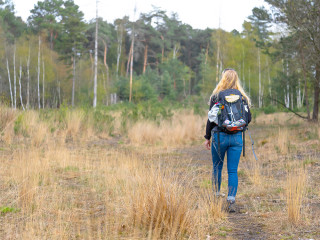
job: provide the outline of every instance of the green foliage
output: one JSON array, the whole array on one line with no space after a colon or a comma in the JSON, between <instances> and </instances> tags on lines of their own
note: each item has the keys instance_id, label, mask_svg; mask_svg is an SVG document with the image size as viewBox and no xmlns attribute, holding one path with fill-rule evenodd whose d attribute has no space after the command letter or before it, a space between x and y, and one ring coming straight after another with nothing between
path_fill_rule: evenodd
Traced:
<instances>
[{"instance_id":1,"label":"green foliage","mask_svg":"<svg viewBox=\"0 0 320 240\"><path fill-rule=\"evenodd\" d=\"M171 108L165 103L167 102L162 102L162 103L155 100L151 101L143 102L142 103L136 104L129 104L125 106L122 110L121 115L121 123L122 129L124 132L127 130L128 124L130 124L138 121L139 120L150 120L155 122L159 125L161 120L169 120L173 117L173 113Z\"/></svg>"},{"instance_id":2,"label":"green foliage","mask_svg":"<svg viewBox=\"0 0 320 240\"><path fill-rule=\"evenodd\" d=\"M17 135L21 134L25 136L26 134L26 132L23 125L24 125L24 114L22 114L24 113L20 114L17 118L14 123L14 133Z\"/></svg>"},{"instance_id":3,"label":"green foliage","mask_svg":"<svg viewBox=\"0 0 320 240\"><path fill-rule=\"evenodd\" d=\"M262 109L265 114L271 114L277 112L277 108L276 107L272 105L269 105L267 106Z\"/></svg>"},{"instance_id":4,"label":"green foliage","mask_svg":"<svg viewBox=\"0 0 320 240\"><path fill-rule=\"evenodd\" d=\"M101 132L107 132L111 136L114 129L114 122L115 118L110 115L105 110L101 108L97 108L97 109L93 111L94 128L98 133Z\"/></svg>"},{"instance_id":5,"label":"green foliage","mask_svg":"<svg viewBox=\"0 0 320 240\"><path fill-rule=\"evenodd\" d=\"M2 207L0 207L0 214L3 215L7 214L8 213L14 213L19 211L20 210L12 207L4 206Z\"/></svg>"}]
</instances>

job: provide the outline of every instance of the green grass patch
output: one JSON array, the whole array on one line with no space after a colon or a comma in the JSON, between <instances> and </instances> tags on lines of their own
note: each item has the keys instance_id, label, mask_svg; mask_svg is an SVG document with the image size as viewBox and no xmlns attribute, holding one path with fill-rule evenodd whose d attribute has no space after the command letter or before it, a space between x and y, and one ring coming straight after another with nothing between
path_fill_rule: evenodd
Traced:
<instances>
[{"instance_id":1,"label":"green grass patch","mask_svg":"<svg viewBox=\"0 0 320 240\"><path fill-rule=\"evenodd\" d=\"M0 207L0 214L3 215L7 214L8 213L14 213L19 211L20 210L12 207L4 206L2 207Z\"/></svg>"},{"instance_id":2,"label":"green grass patch","mask_svg":"<svg viewBox=\"0 0 320 240\"><path fill-rule=\"evenodd\" d=\"M68 166L64 168L64 171L67 172L73 171L74 172L78 172L79 170L79 168L75 166Z\"/></svg>"},{"instance_id":3,"label":"green grass patch","mask_svg":"<svg viewBox=\"0 0 320 240\"><path fill-rule=\"evenodd\" d=\"M303 162L303 166L309 165L313 165L317 163L316 162L314 159L309 159L311 158L304 160Z\"/></svg>"},{"instance_id":4,"label":"green grass patch","mask_svg":"<svg viewBox=\"0 0 320 240\"><path fill-rule=\"evenodd\" d=\"M200 185L201 188L208 188L208 189L212 187L212 183L211 180L205 180L201 181L199 185Z\"/></svg>"}]
</instances>

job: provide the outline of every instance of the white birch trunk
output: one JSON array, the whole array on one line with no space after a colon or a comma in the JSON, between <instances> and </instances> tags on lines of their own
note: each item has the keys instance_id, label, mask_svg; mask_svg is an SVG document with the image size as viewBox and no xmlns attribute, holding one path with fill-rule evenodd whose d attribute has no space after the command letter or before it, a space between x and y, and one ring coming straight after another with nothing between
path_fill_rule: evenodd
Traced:
<instances>
[{"instance_id":1,"label":"white birch trunk","mask_svg":"<svg viewBox=\"0 0 320 240\"><path fill-rule=\"evenodd\" d=\"M248 81L249 79L249 95L251 98L251 68L249 68L249 74L248 79L249 77Z\"/></svg>"},{"instance_id":2,"label":"white birch trunk","mask_svg":"<svg viewBox=\"0 0 320 240\"><path fill-rule=\"evenodd\" d=\"M131 48L132 48L131 56L130 69L130 87L129 102L131 102L132 98L132 86L133 70L133 64L134 48L134 38L135 40L134 36L135 32L134 34L134 28L133 26L132 39L132 44Z\"/></svg>"},{"instance_id":3,"label":"white birch trunk","mask_svg":"<svg viewBox=\"0 0 320 240\"><path fill-rule=\"evenodd\" d=\"M117 56L117 65L116 72L118 75L119 69L120 60L122 48L122 31L123 33L122 23L120 26L120 38L118 35L118 41Z\"/></svg>"},{"instance_id":4,"label":"white birch trunk","mask_svg":"<svg viewBox=\"0 0 320 240\"><path fill-rule=\"evenodd\" d=\"M267 58L267 66L268 74L268 78L269 88L268 86L269 91L269 95L272 100L272 96L271 81L270 72L270 68L268 60L268 56Z\"/></svg>"},{"instance_id":5,"label":"white birch trunk","mask_svg":"<svg viewBox=\"0 0 320 240\"><path fill-rule=\"evenodd\" d=\"M180 49L180 47L181 46L177 45L177 43L174 44L173 55L173 59L176 59L178 53Z\"/></svg>"},{"instance_id":6,"label":"white birch trunk","mask_svg":"<svg viewBox=\"0 0 320 240\"><path fill-rule=\"evenodd\" d=\"M9 86L10 92L11 102L11 106L13 109L14 105L13 96L11 82L10 71L9 67L8 58L6 59L7 65L8 76Z\"/></svg>"},{"instance_id":7,"label":"white birch trunk","mask_svg":"<svg viewBox=\"0 0 320 240\"><path fill-rule=\"evenodd\" d=\"M261 63L260 54L260 50L258 47L258 63L259 79L259 93L258 100L259 108L263 107L262 106L262 90L261 75Z\"/></svg>"},{"instance_id":8,"label":"white birch trunk","mask_svg":"<svg viewBox=\"0 0 320 240\"><path fill-rule=\"evenodd\" d=\"M19 83L20 97L20 102L23 110L25 110L22 98L22 88L21 84L22 72L21 60L20 61L19 77Z\"/></svg>"},{"instance_id":9,"label":"white birch trunk","mask_svg":"<svg viewBox=\"0 0 320 240\"><path fill-rule=\"evenodd\" d=\"M287 92L285 93L287 93L286 100L286 107L289 108L290 106L290 87L288 78L289 76L289 69L288 62L287 60L286 72L287 80L287 84L286 88Z\"/></svg>"},{"instance_id":10,"label":"white birch trunk","mask_svg":"<svg viewBox=\"0 0 320 240\"><path fill-rule=\"evenodd\" d=\"M42 96L43 94L42 99L43 99L42 102L42 106L44 110L45 104L45 66L44 61L42 61L43 65L43 78L42 85L43 83L42 88Z\"/></svg>"},{"instance_id":11,"label":"white birch trunk","mask_svg":"<svg viewBox=\"0 0 320 240\"><path fill-rule=\"evenodd\" d=\"M73 61L73 73L72 88L72 107L74 107L75 90L75 75L76 71L75 67L76 69L75 63L75 59L76 55L74 52Z\"/></svg>"},{"instance_id":12,"label":"white birch trunk","mask_svg":"<svg viewBox=\"0 0 320 240\"><path fill-rule=\"evenodd\" d=\"M13 57L14 73L14 109L16 109L17 103L17 99L16 84L16 69L15 58L16 50L16 46L14 46L14 53Z\"/></svg>"},{"instance_id":13,"label":"white birch trunk","mask_svg":"<svg viewBox=\"0 0 320 240\"><path fill-rule=\"evenodd\" d=\"M219 75L219 70L220 54L220 29L218 30L219 32L217 43L218 47L217 45L217 52L216 67L216 83L218 83L220 78Z\"/></svg>"},{"instance_id":14,"label":"white birch trunk","mask_svg":"<svg viewBox=\"0 0 320 240\"><path fill-rule=\"evenodd\" d=\"M27 101L26 108L29 109L30 101L30 44L29 46L29 50L27 62Z\"/></svg>"},{"instance_id":15,"label":"white birch trunk","mask_svg":"<svg viewBox=\"0 0 320 240\"><path fill-rule=\"evenodd\" d=\"M93 107L95 108L97 105L97 72L98 54L98 0L96 0L96 24L95 41L95 51L94 68L94 92Z\"/></svg>"},{"instance_id":16,"label":"white birch trunk","mask_svg":"<svg viewBox=\"0 0 320 240\"><path fill-rule=\"evenodd\" d=\"M301 82L299 78L298 83L297 98L297 107L300 108L302 107L302 102L303 96L301 96Z\"/></svg>"},{"instance_id":17,"label":"white birch trunk","mask_svg":"<svg viewBox=\"0 0 320 240\"><path fill-rule=\"evenodd\" d=\"M38 57L38 62L37 77L37 85L38 101L38 106L39 110L41 108L40 99L40 56L41 42L41 38L39 34L39 42Z\"/></svg>"}]
</instances>

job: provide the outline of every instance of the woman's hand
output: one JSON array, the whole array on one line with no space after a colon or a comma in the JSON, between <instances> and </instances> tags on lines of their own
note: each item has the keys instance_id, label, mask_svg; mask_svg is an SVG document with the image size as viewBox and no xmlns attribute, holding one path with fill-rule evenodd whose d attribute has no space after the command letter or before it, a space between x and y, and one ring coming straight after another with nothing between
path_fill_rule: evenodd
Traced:
<instances>
[{"instance_id":1,"label":"woman's hand","mask_svg":"<svg viewBox=\"0 0 320 240\"><path fill-rule=\"evenodd\" d=\"M211 144L210 140L206 140L204 144L207 150L208 150L212 149L210 148Z\"/></svg>"}]
</instances>

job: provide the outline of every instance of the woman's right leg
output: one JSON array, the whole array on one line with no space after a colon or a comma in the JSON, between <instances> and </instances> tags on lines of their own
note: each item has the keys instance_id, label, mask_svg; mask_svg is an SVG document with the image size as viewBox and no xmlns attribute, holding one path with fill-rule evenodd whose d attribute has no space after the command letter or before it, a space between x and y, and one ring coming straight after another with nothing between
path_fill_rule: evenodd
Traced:
<instances>
[{"instance_id":1,"label":"woman's right leg","mask_svg":"<svg viewBox=\"0 0 320 240\"><path fill-rule=\"evenodd\" d=\"M212 185L214 193L219 194L221 185L221 176L225 154L227 147L225 143L226 141L225 137L221 132L220 135L220 155L219 153L218 140L218 136L217 138L218 133L214 133L212 136L212 140L211 149L213 165L212 180Z\"/></svg>"}]
</instances>

